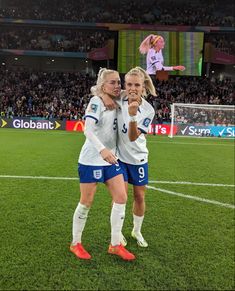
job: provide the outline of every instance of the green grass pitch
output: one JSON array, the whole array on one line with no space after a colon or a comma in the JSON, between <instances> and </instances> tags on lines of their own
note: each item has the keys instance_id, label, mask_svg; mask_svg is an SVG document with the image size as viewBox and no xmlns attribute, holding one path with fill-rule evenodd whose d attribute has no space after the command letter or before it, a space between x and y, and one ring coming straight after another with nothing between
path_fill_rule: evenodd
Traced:
<instances>
[{"instance_id":1,"label":"green grass pitch","mask_svg":"<svg viewBox=\"0 0 235 291\"><path fill-rule=\"evenodd\" d=\"M104 186L100 183L84 232L83 243L92 256L92 260L88 261L77 260L73 254L69 252L73 213L79 200L79 181L75 179L53 179L49 177L77 178L77 159L84 140L83 134L74 132L0 129L0 284L0 290L234 290L234 186L234 148L234 140L200 138L171 138L160 136L148 136L150 189L147 190L146 199L147 206L143 228L143 234L150 246L146 249L139 248L131 237L132 221L131 207L132 195L130 188L123 232L128 240L128 249L136 254L137 259L132 262L125 262L114 256L109 255L107 251L110 240L110 228L109 219L111 207L111 199Z\"/></svg>"}]
</instances>

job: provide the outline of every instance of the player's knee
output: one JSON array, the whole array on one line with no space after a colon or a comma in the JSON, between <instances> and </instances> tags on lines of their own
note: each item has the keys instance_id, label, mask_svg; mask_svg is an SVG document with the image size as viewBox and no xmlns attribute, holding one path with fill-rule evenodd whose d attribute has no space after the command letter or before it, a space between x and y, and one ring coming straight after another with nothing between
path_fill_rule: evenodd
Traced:
<instances>
[{"instance_id":1,"label":"player's knee","mask_svg":"<svg viewBox=\"0 0 235 291\"><path fill-rule=\"evenodd\" d=\"M116 198L115 196L113 200L115 203L124 204L127 202L127 195L125 194L120 194L122 195L117 195Z\"/></svg>"},{"instance_id":2,"label":"player's knee","mask_svg":"<svg viewBox=\"0 0 235 291\"><path fill-rule=\"evenodd\" d=\"M90 194L86 195L86 197L84 197L80 200L80 204L81 203L87 207L90 208L92 204L93 200L93 195L91 194L92 195L88 195Z\"/></svg>"},{"instance_id":3,"label":"player's knee","mask_svg":"<svg viewBox=\"0 0 235 291\"><path fill-rule=\"evenodd\" d=\"M145 197L144 193L135 193L134 198L135 202L141 204L139 203L143 203L145 201Z\"/></svg>"}]
</instances>

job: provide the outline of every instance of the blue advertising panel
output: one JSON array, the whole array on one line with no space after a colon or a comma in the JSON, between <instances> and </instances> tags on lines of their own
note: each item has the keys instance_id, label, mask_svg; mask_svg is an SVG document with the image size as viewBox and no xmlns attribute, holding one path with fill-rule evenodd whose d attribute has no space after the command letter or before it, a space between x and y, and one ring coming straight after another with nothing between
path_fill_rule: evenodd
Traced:
<instances>
[{"instance_id":1,"label":"blue advertising panel","mask_svg":"<svg viewBox=\"0 0 235 291\"><path fill-rule=\"evenodd\" d=\"M178 128L177 135L188 136L201 136L216 137L220 137L235 138L235 126L204 126L186 125L178 125Z\"/></svg>"}]
</instances>

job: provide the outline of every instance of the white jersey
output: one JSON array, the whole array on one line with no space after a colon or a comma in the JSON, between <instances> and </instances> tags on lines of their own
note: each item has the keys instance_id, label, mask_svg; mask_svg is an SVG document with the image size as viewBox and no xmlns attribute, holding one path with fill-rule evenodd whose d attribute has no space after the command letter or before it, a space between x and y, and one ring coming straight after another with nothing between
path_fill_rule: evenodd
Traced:
<instances>
[{"instance_id":1,"label":"white jersey","mask_svg":"<svg viewBox=\"0 0 235 291\"><path fill-rule=\"evenodd\" d=\"M171 66L164 66L164 59L162 54L162 50L161 50L158 52L157 52L152 48L150 49L149 50L147 54L146 61L147 68L146 69L146 70L148 74L156 74L156 71L164 70L167 71L172 71L173 69L173 67Z\"/></svg>"},{"instance_id":2,"label":"white jersey","mask_svg":"<svg viewBox=\"0 0 235 291\"><path fill-rule=\"evenodd\" d=\"M113 154L116 154L117 132L117 115L116 110L107 110L102 101L97 95L91 98L86 110L85 118L92 118L96 121L94 134L107 149L111 150ZM80 153L78 162L85 165L99 166L103 166L110 165L108 162L104 161L100 154L93 144L87 138L82 148Z\"/></svg>"},{"instance_id":3,"label":"white jersey","mask_svg":"<svg viewBox=\"0 0 235 291\"><path fill-rule=\"evenodd\" d=\"M142 132L136 140L132 142L129 139L128 132L130 117L128 111L128 99L129 98L125 97L117 102L120 107L117 111L118 131L117 148L118 146L118 158L123 162L134 165L140 165L146 163L148 160L148 150L146 144L146 139L144 135L148 133L148 129L152 121L155 114L154 108L144 99L142 97L142 102L138 109L137 116L137 125L138 129Z\"/></svg>"}]
</instances>

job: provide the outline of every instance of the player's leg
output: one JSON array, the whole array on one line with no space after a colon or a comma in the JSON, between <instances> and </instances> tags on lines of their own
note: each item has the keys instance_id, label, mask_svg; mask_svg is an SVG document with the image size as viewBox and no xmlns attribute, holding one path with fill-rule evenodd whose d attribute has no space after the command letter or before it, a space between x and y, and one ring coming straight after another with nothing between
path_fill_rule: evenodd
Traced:
<instances>
[{"instance_id":1,"label":"player's leg","mask_svg":"<svg viewBox=\"0 0 235 291\"><path fill-rule=\"evenodd\" d=\"M123 173L124 180L125 186L126 195L128 195L128 171L126 163L119 161L119 165ZM121 241L120 239L121 244L125 247L127 245L127 241L125 237L121 231Z\"/></svg>"},{"instance_id":2,"label":"player's leg","mask_svg":"<svg viewBox=\"0 0 235 291\"><path fill-rule=\"evenodd\" d=\"M145 193L146 187L145 185L139 186L133 185L134 202L133 203L133 224L132 237L136 239L139 246L143 247L147 247L149 245L148 244L143 237L141 231L142 226L144 218L145 208Z\"/></svg>"},{"instance_id":3,"label":"player's leg","mask_svg":"<svg viewBox=\"0 0 235 291\"><path fill-rule=\"evenodd\" d=\"M73 216L73 224L72 231L73 237L70 249L78 258L85 259L89 259L91 258L90 254L86 251L82 245L82 235L87 219L89 210L92 204L96 190L97 184L95 183L80 183L80 187L81 197Z\"/></svg>"},{"instance_id":4,"label":"player's leg","mask_svg":"<svg viewBox=\"0 0 235 291\"><path fill-rule=\"evenodd\" d=\"M102 182L103 177L103 167L94 166L90 166L79 164L78 167L78 172L80 180L80 194L81 192L80 200L77 206L73 216L73 220L72 233L73 237L70 249L78 258L86 259L90 259L92 257L85 250L82 245L82 234L86 224L88 213L93 201L97 186L97 182Z\"/></svg>"},{"instance_id":5,"label":"player's leg","mask_svg":"<svg viewBox=\"0 0 235 291\"><path fill-rule=\"evenodd\" d=\"M127 245L127 241L124 235L123 236L123 232L121 232L121 244L125 247ZM125 182L125 189L128 196L128 184L129 183Z\"/></svg>"},{"instance_id":6,"label":"player's leg","mask_svg":"<svg viewBox=\"0 0 235 291\"><path fill-rule=\"evenodd\" d=\"M125 210L127 198L123 177L122 173L118 175L113 177L109 179L105 182L110 193L112 197L113 202L110 219L111 227L111 243L108 250L109 254L114 254L119 256L125 260L131 260L135 259L135 256L124 248L124 247L121 243L121 233L124 221L125 215Z\"/></svg>"},{"instance_id":7,"label":"player's leg","mask_svg":"<svg viewBox=\"0 0 235 291\"><path fill-rule=\"evenodd\" d=\"M147 247L148 245L146 241L144 239L142 235L141 230L144 218L145 210L145 196L146 186L148 183L148 165L146 162L145 164L139 165L128 165L129 169L130 183L133 184L133 194L134 198L133 205L133 224L132 237L134 237L137 241L138 245L142 247Z\"/></svg>"}]
</instances>

